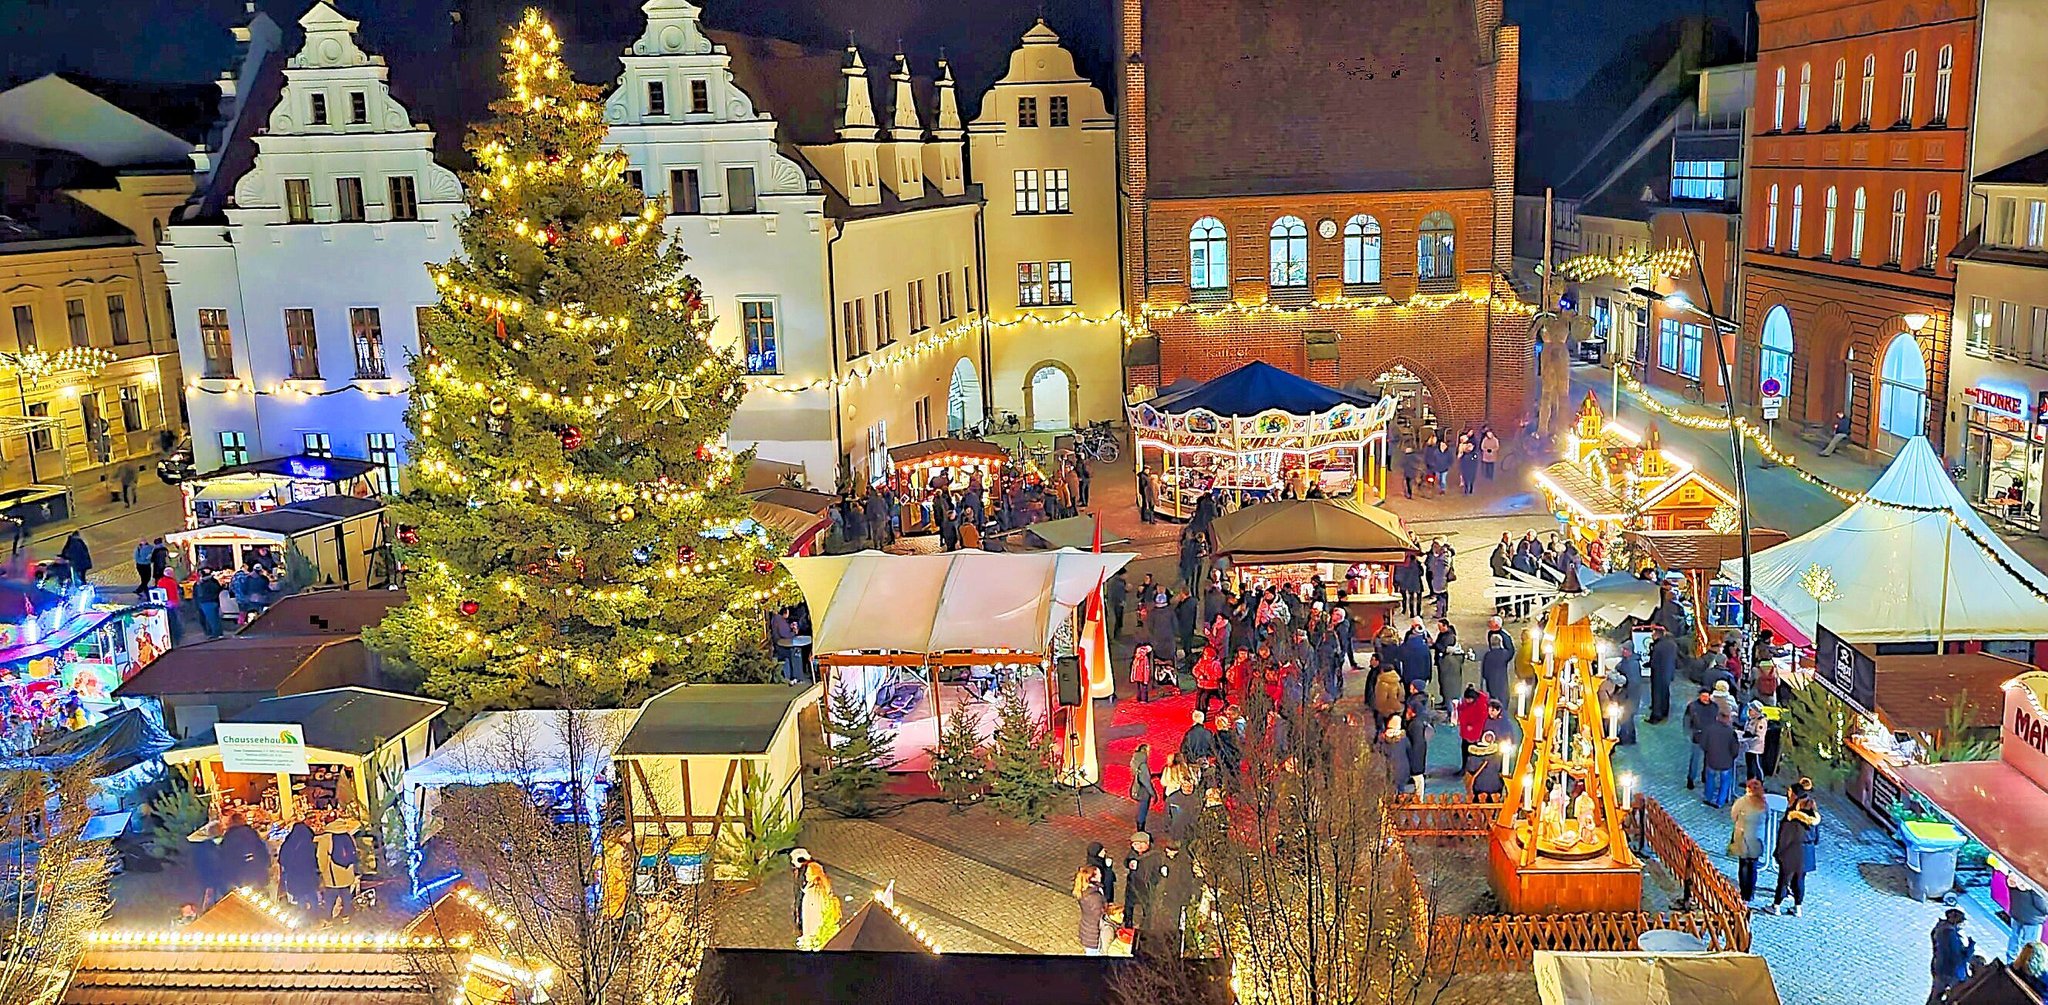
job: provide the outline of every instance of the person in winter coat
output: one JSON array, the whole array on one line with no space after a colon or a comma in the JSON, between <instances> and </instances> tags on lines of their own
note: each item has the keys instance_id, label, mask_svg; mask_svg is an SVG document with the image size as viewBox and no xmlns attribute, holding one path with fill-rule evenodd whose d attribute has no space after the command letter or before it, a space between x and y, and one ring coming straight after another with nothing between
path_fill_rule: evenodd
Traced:
<instances>
[{"instance_id":1,"label":"person in winter coat","mask_svg":"<svg viewBox=\"0 0 2048 1005\"><path fill-rule=\"evenodd\" d=\"M293 823L278 851L280 885L286 898L302 909L316 908L319 896L319 862L314 831L301 819Z\"/></svg>"},{"instance_id":2,"label":"person in winter coat","mask_svg":"<svg viewBox=\"0 0 2048 1005\"><path fill-rule=\"evenodd\" d=\"M1621 650L1621 658L1600 689L1603 704L1610 704L1615 710L1616 719L1615 738L1620 745L1633 745L1637 743L1636 725L1637 695L1641 687L1641 665L1630 643L1623 643Z\"/></svg>"},{"instance_id":3,"label":"person in winter coat","mask_svg":"<svg viewBox=\"0 0 2048 1005\"><path fill-rule=\"evenodd\" d=\"M1406 707L1406 719L1407 769L1412 777L1413 791L1419 795L1423 790L1423 779L1428 770L1428 744L1433 732L1433 714L1428 697L1419 687L1414 687Z\"/></svg>"},{"instance_id":4,"label":"person in winter coat","mask_svg":"<svg viewBox=\"0 0 2048 1005\"><path fill-rule=\"evenodd\" d=\"M1940 1001L1945 993L1968 979L1970 965L1975 952L1975 940L1965 938L1960 931L1966 917L1961 909L1949 908L1930 934L1932 946L1931 968L1932 987L1929 1003Z\"/></svg>"},{"instance_id":5,"label":"person in winter coat","mask_svg":"<svg viewBox=\"0 0 2048 1005\"><path fill-rule=\"evenodd\" d=\"M70 533L58 555L69 563L73 580L81 583L86 581L93 565L89 548L79 532L74 530Z\"/></svg>"},{"instance_id":6,"label":"person in winter coat","mask_svg":"<svg viewBox=\"0 0 2048 1005\"><path fill-rule=\"evenodd\" d=\"M1128 600L1129 588L1126 570L1120 569L1104 583L1103 596L1109 620L1110 635L1112 639L1121 636L1124 622L1125 611Z\"/></svg>"},{"instance_id":7,"label":"person in winter coat","mask_svg":"<svg viewBox=\"0 0 2048 1005\"><path fill-rule=\"evenodd\" d=\"M1438 629L1431 645L1434 656L1438 686L1439 707L1448 711L1452 702L1462 691L1466 653L1460 646L1456 630L1447 619L1438 619Z\"/></svg>"},{"instance_id":8,"label":"person in winter coat","mask_svg":"<svg viewBox=\"0 0 2048 1005\"><path fill-rule=\"evenodd\" d=\"M1463 751L1469 754L1472 747L1481 741L1485 733L1488 716L1488 697L1475 686L1467 685L1461 697L1454 703L1453 716L1457 726Z\"/></svg>"},{"instance_id":9,"label":"person in winter coat","mask_svg":"<svg viewBox=\"0 0 2048 1005\"><path fill-rule=\"evenodd\" d=\"M1777 870L1777 880L1772 904L1765 910L1775 915L1789 892L1794 904L1783 912L1796 917L1803 903L1805 874L1809 871L1806 859L1807 836L1818 829L1820 821L1817 806L1811 797L1801 797L1787 812L1779 827L1774 853Z\"/></svg>"},{"instance_id":10,"label":"person in winter coat","mask_svg":"<svg viewBox=\"0 0 2048 1005\"><path fill-rule=\"evenodd\" d=\"M1489 566L1492 576L1496 578L1507 578L1512 570L1514 550L1509 535L1504 531L1500 540L1489 556Z\"/></svg>"},{"instance_id":11,"label":"person in winter coat","mask_svg":"<svg viewBox=\"0 0 2048 1005\"><path fill-rule=\"evenodd\" d=\"M1650 713L1646 721L1652 724L1661 723L1669 717L1671 710L1671 688L1676 672L1679 655L1677 643L1669 632L1659 628L1655 632L1649 655L1650 671Z\"/></svg>"},{"instance_id":12,"label":"person in winter coat","mask_svg":"<svg viewBox=\"0 0 2048 1005\"><path fill-rule=\"evenodd\" d=\"M1418 622L1402 641L1400 653L1401 676L1405 682L1427 682L1431 675L1434 661L1429 638Z\"/></svg>"},{"instance_id":13,"label":"person in winter coat","mask_svg":"<svg viewBox=\"0 0 2048 1005\"><path fill-rule=\"evenodd\" d=\"M1097 881L1101 888L1106 903L1115 903L1116 877L1116 869L1103 844L1099 842L1090 842L1084 855L1083 870L1092 868L1097 870Z\"/></svg>"},{"instance_id":14,"label":"person in winter coat","mask_svg":"<svg viewBox=\"0 0 2048 1005\"><path fill-rule=\"evenodd\" d=\"M1348 617L1346 609L1338 605L1332 612L1330 627L1338 642L1340 670L1347 673L1357 669L1357 643L1353 623Z\"/></svg>"},{"instance_id":15,"label":"person in winter coat","mask_svg":"<svg viewBox=\"0 0 2048 1005\"><path fill-rule=\"evenodd\" d=\"M1134 687L1136 701L1143 703L1148 701L1152 675L1152 648L1149 644L1141 643L1134 648L1131 665L1130 679Z\"/></svg>"},{"instance_id":16,"label":"person in winter coat","mask_svg":"<svg viewBox=\"0 0 2048 1005\"><path fill-rule=\"evenodd\" d=\"M1152 650L1152 658L1155 663L1177 667L1177 651L1180 633L1166 592L1162 590L1154 595L1147 621L1147 634Z\"/></svg>"},{"instance_id":17,"label":"person in winter coat","mask_svg":"<svg viewBox=\"0 0 2048 1005\"><path fill-rule=\"evenodd\" d=\"M1512 653L1504 648L1502 638L1489 634L1488 647L1481 660L1481 679L1484 692L1487 696L1505 702L1508 692Z\"/></svg>"},{"instance_id":18,"label":"person in winter coat","mask_svg":"<svg viewBox=\"0 0 2048 1005\"><path fill-rule=\"evenodd\" d=\"M1479 444L1484 477L1489 480L1494 478L1501 451L1501 442L1492 430L1487 428Z\"/></svg>"},{"instance_id":19,"label":"person in winter coat","mask_svg":"<svg viewBox=\"0 0 2048 1005\"><path fill-rule=\"evenodd\" d=\"M1224 669L1216 649L1212 646L1205 648L1200 658L1196 661L1192 673L1196 686L1195 707L1199 713L1209 713L1212 698L1217 705L1227 705L1229 700L1223 688Z\"/></svg>"},{"instance_id":20,"label":"person in winter coat","mask_svg":"<svg viewBox=\"0 0 2048 1005\"><path fill-rule=\"evenodd\" d=\"M1440 539L1433 544L1425 561L1426 587L1434 598L1436 618L1447 618L1449 611L1449 584L1455 580L1454 551Z\"/></svg>"},{"instance_id":21,"label":"person in winter coat","mask_svg":"<svg viewBox=\"0 0 2048 1005\"><path fill-rule=\"evenodd\" d=\"M1104 921L1107 916L1108 897L1103 887L1102 877L1107 874L1094 865L1085 865L1076 874L1074 891L1080 907L1077 936L1084 954L1090 956L1101 956L1104 931ZM1101 849L1099 843L1094 848Z\"/></svg>"},{"instance_id":22,"label":"person in winter coat","mask_svg":"<svg viewBox=\"0 0 2048 1005\"><path fill-rule=\"evenodd\" d=\"M315 847L318 858L321 894L326 914L330 917L352 915L356 892L359 886L358 866L360 862L352 822L337 820L328 824L315 839Z\"/></svg>"},{"instance_id":23,"label":"person in winter coat","mask_svg":"<svg viewBox=\"0 0 2048 1005\"><path fill-rule=\"evenodd\" d=\"M1168 797L1169 821L1166 835L1174 844L1184 846L1194 838L1201 820L1202 795L1197 786L1198 774L1183 779L1185 786Z\"/></svg>"},{"instance_id":24,"label":"person in winter coat","mask_svg":"<svg viewBox=\"0 0 2048 1005\"><path fill-rule=\"evenodd\" d=\"M222 882L230 890L244 886L266 891L269 887L268 875L271 855L268 846L261 836L237 814L224 818L225 828L218 846Z\"/></svg>"},{"instance_id":25,"label":"person in winter coat","mask_svg":"<svg viewBox=\"0 0 2048 1005\"><path fill-rule=\"evenodd\" d=\"M1766 745L1768 721L1764 713L1764 705L1760 700L1752 699L1745 708L1741 723L1741 734L1747 778L1760 781L1765 775L1763 765L1763 753Z\"/></svg>"},{"instance_id":26,"label":"person in winter coat","mask_svg":"<svg viewBox=\"0 0 2048 1005\"><path fill-rule=\"evenodd\" d=\"M1123 862L1126 873L1124 896L1124 925L1142 931L1146 929L1155 900L1159 881L1163 874L1164 856L1153 844L1150 833L1140 831L1133 834Z\"/></svg>"},{"instance_id":27,"label":"person in winter coat","mask_svg":"<svg viewBox=\"0 0 2048 1005\"><path fill-rule=\"evenodd\" d=\"M1746 785L1744 795L1730 805L1731 833L1727 850L1730 855L1738 859L1738 876L1741 894L1745 904L1754 897L1757 885L1759 861L1765 852L1764 843L1770 815L1763 784L1752 778Z\"/></svg>"},{"instance_id":28,"label":"person in winter coat","mask_svg":"<svg viewBox=\"0 0 2048 1005\"><path fill-rule=\"evenodd\" d=\"M1468 797L1476 801L1498 801L1504 797L1505 788L1499 744L1489 733L1468 748L1464 758L1462 773Z\"/></svg>"},{"instance_id":29,"label":"person in winter coat","mask_svg":"<svg viewBox=\"0 0 2048 1005\"><path fill-rule=\"evenodd\" d=\"M1461 479L1461 489L1463 494L1470 495L1475 492L1480 468L1480 456L1478 448L1472 443L1469 435L1461 439L1458 449L1458 461Z\"/></svg>"},{"instance_id":30,"label":"person in winter coat","mask_svg":"<svg viewBox=\"0 0 2048 1005\"><path fill-rule=\"evenodd\" d=\"M1178 570L1183 587L1191 590L1199 588L1203 553L1203 541L1200 535L1191 528L1185 528L1180 538Z\"/></svg>"},{"instance_id":31,"label":"person in winter coat","mask_svg":"<svg viewBox=\"0 0 2048 1005\"><path fill-rule=\"evenodd\" d=\"M1378 725L1383 728L1389 720L1398 716L1404 707L1406 690L1400 674L1392 668L1382 668L1370 691L1372 708L1375 713Z\"/></svg>"},{"instance_id":32,"label":"person in winter coat","mask_svg":"<svg viewBox=\"0 0 2048 1005\"><path fill-rule=\"evenodd\" d=\"M1700 688L1696 702L1688 703L1684 710L1683 720L1691 746L1688 757L1686 780L1687 790L1693 789L1702 778L1703 750L1700 737L1702 728L1719 714L1719 706L1713 701L1711 689Z\"/></svg>"},{"instance_id":33,"label":"person in winter coat","mask_svg":"<svg viewBox=\"0 0 2048 1005\"><path fill-rule=\"evenodd\" d=\"M1404 497L1413 498L1416 479L1423 474L1424 462L1422 454L1412 449L1403 450L1401 466L1404 488Z\"/></svg>"},{"instance_id":34,"label":"person in winter coat","mask_svg":"<svg viewBox=\"0 0 2048 1005\"><path fill-rule=\"evenodd\" d=\"M2009 914L2012 920L2012 929L2007 950L2008 957L2016 959L2022 946L2040 940L2044 923L2048 921L2048 895L2032 885L2019 881L2015 877L2010 880Z\"/></svg>"},{"instance_id":35,"label":"person in winter coat","mask_svg":"<svg viewBox=\"0 0 2048 1005\"><path fill-rule=\"evenodd\" d=\"M1157 786L1151 768L1149 743L1140 742L1132 754L1128 765L1132 777L1128 794L1136 805L1135 831L1145 831L1152 803L1157 794Z\"/></svg>"},{"instance_id":36,"label":"person in winter coat","mask_svg":"<svg viewBox=\"0 0 2048 1005\"><path fill-rule=\"evenodd\" d=\"M1419 557L1410 555L1395 567L1392 574L1393 583L1401 598L1401 615L1405 617L1420 617L1422 613L1424 585L1424 570Z\"/></svg>"},{"instance_id":37,"label":"person in winter coat","mask_svg":"<svg viewBox=\"0 0 2048 1005\"><path fill-rule=\"evenodd\" d=\"M1339 631L1342 621L1323 625L1317 634L1314 644L1314 662L1317 676L1321 685L1324 703L1334 704L1342 697L1344 665L1343 649Z\"/></svg>"},{"instance_id":38,"label":"person in winter coat","mask_svg":"<svg viewBox=\"0 0 2048 1005\"><path fill-rule=\"evenodd\" d=\"M1701 727L1699 741L1705 772L1703 800L1706 804L1717 808L1726 807L1731 801L1735 766L1741 757L1741 741L1733 725L1732 717L1722 709Z\"/></svg>"},{"instance_id":39,"label":"person in winter coat","mask_svg":"<svg viewBox=\"0 0 2048 1005\"><path fill-rule=\"evenodd\" d=\"M1193 713L1191 725L1184 734L1179 750L1184 762L1190 766L1199 767L1214 756L1214 733L1206 723L1204 714L1199 710Z\"/></svg>"},{"instance_id":40,"label":"person in winter coat","mask_svg":"<svg viewBox=\"0 0 2048 1005\"><path fill-rule=\"evenodd\" d=\"M1225 709L1224 718L1215 732L1217 765L1227 785L1233 783L1241 769L1243 758L1241 735L1244 725L1241 713L1235 705Z\"/></svg>"}]
</instances>

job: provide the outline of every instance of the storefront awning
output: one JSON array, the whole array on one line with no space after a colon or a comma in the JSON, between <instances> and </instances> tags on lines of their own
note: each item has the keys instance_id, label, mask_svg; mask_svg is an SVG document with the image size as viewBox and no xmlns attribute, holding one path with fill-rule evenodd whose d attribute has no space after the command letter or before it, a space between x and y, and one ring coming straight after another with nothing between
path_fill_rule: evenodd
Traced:
<instances>
[{"instance_id":1,"label":"storefront awning","mask_svg":"<svg viewBox=\"0 0 2048 1005\"><path fill-rule=\"evenodd\" d=\"M1235 565L1250 565L1307 562L1395 562L1419 550L1397 516L1383 509L1350 500L1287 500L1250 505L1214 520L1217 555L1230 557Z\"/></svg>"},{"instance_id":2,"label":"storefront awning","mask_svg":"<svg viewBox=\"0 0 2048 1005\"><path fill-rule=\"evenodd\" d=\"M1090 553L1066 549L1054 552L1005 554L968 551L934 555L891 555L871 550L849 555L783 559L807 600L814 620L814 651L821 655L879 651L924 654L987 650L1041 654L1047 649L1057 619L1084 601L1103 579L1136 557L1127 553Z\"/></svg>"}]
</instances>

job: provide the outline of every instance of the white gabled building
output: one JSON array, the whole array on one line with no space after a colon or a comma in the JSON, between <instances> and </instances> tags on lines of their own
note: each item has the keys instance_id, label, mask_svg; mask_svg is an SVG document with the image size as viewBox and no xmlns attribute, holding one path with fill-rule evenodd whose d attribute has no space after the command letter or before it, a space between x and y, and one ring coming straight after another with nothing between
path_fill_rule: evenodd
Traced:
<instances>
[{"instance_id":1,"label":"white gabled building","mask_svg":"<svg viewBox=\"0 0 2048 1005\"><path fill-rule=\"evenodd\" d=\"M166 231L162 252L170 285L198 469L268 457L309 454L368 459L392 485L402 462L408 363L418 348L418 310L439 300L427 268L460 252L454 223L465 210L459 180L432 157L434 135L389 94L385 62L357 45L357 24L320 0L300 19L305 43L283 66L281 82L249 81L250 100L276 92L267 127L238 142L253 143L253 156L230 145L222 154L222 171L241 170L228 200L190 204Z\"/></svg>"}]
</instances>

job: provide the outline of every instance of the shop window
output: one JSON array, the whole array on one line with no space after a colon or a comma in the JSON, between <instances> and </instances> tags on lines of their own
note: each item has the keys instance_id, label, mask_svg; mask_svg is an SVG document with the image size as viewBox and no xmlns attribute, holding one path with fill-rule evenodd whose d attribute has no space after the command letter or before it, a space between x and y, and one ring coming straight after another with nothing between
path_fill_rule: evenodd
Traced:
<instances>
[{"instance_id":1,"label":"shop window","mask_svg":"<svg viewBox=\"0 0 2048 1005\"><path fill-rule=\"evenodd\" d=\"M399 459L396 434L389 432L375 432L367 434L366 459L378 466L370 473L378 493L387 495L396 492L399 472Z\"/></svg>"}]
</instances>

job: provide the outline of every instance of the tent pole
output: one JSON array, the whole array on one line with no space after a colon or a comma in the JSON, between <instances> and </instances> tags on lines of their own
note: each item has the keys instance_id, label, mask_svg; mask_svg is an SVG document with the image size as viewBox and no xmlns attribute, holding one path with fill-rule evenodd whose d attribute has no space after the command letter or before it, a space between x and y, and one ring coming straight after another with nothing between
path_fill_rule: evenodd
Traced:
<instances>
[{"instance_id":1,"label":"tent pole","mask_svg":"<svg viewBox=\"0 0 2048 1005\"><path fill-rule=\"evenodd\" d=\"M1946 611L1948 603L1951 548L1955 520L1953 514L1949 512L1944 537L1942 589L1937 632L1937 654L1946 652Z\"/></svg>"}]
</instances>

